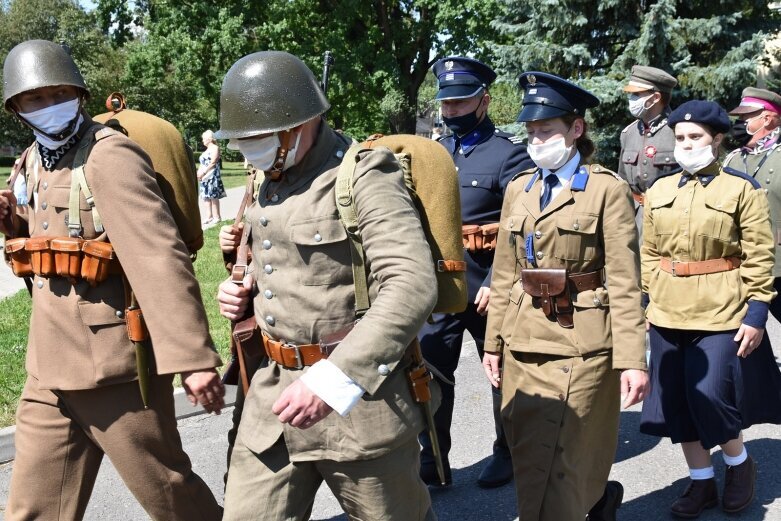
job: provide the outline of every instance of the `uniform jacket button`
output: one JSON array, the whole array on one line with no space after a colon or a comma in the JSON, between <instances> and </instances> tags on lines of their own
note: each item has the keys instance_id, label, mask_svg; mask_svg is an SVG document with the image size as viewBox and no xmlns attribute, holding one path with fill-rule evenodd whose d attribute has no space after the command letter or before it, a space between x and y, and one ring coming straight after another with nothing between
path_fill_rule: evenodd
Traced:
<instances>
[{"instance_id":1,"label":"uniform jacket button","mask_svg":"<svg viewBox=\"0 0 781 521\"><path fill-rule=\"evenodd\" d=\"M267 274L271 274L273 270L272 266L270 264L266 264L264 267L264 272Z\"/></svg>"},{"instance_id":2,"label":"uniform jacket button","mask_svg":"<svg viewBox=\"0 0 781 521\"><path fill-rule=\"evenodd\" d=\"M44 201L43 203L42 201L41 208L44 210L46 210L48 206L48 203Z\"/></svg>"},{"instance_id":3,"label":"uniform jacket button","mask_svg":"<svg viewBox=\"0 0 781 521\"><path fill-rule=\"evenodd\" d=\"M536 254L537 259L542 260L544 256L544 253L542 251L538 251Z\"/></svg>"},{"instance_id":4,"label":"uniform jacket button","mask_svg":"<svg viewBox=\"0 0 781 521\"><path fill-rule=\"evenodd\" d=\"M314 236L314 241L317 242L321 242L322 238L321 234L317 233Z\"/></svg>"},{"instance_id":5,"label":"uniform jacket button","mask_svg":"<svg viewBox=\"0 0 781 521\"><path fill-rule=\"evenodd\" d=\"M260 217L259 221L262 226L267 226L268 222L268 219L265 217Z\"/></svg>"},{"instance_id":6,"label":"uniform jacket button","mask_svg":"<svg viewBox=\"0 0 781 521\"><path fill-rule=\"evenodd\" d=\"M42 228L45 230L47 230L49 225L48 222L44 221L42 224Z\"/></svg>"},{"instance_id":7,"label":"uniform jacket button","mask_svg":"<svg viewBox=\"0 0 781 521\"><path fill-rule=\"evenodd\" d=\"M471 186L476 187L478 186L478 181L476 180L472 180L471 185Z\"/></svg>"},{"instance_id":8,"label":"uniform jacket button","mask_svg":"<svg viewBox=\"0 0 781 521\"><path fill-rule=\"evenodd\" d=\"M270 240L264 240L262 243L262 248L266 250L267 250L271 249L272 245Z\"/></svg>"},{"instance_id":9,"label":"uniform jacket button","mask_svg":"<svg viewBox=\"0 0 781 521\"><path fill-rule=\"evenodd\" d=\"M270 299L273 297L273 293L271 290L267 289L264 291L264 295L266 299Z\"/></svg>"},{"instance_id":10,"label":"uniform jacket button","mask_svg":"<svg viewBox=\"0 0 781 521\"><path fill-rule=\"evenodd\" d=\"M535 232L535 237L536 239L540 239L542 236L542 232L538 230L538 231Z\"/></svg>"},{"instance_id":11,"label":"uniform jacket button","mask_svg":"<svg viewBox=\"0 0 781 521\"><path fill-rule=\"evenodd\" d=\"M386 364L382 364L378 366L378 373L383 376L387 376L390 372L389 368Z\"/></svg>"},{"instance_id":12,"label":"uniform jacket button","mask_svg":"<svg viewBox=\"0 0 781 521\"><path fill-rule=\"evenodd\" d=\"M116 309L115 314L117 317L118 318L123 318L123 312L121 310L117 310Z\"/></svg>"},{"instance_id":13,"label":"uniform jacket button","mask_svg":"<svg viewBox=\"0 0 781 521\"><path fill-rule=\"evenodd\" d=\"M337 150L335 154L337 158L342 158L344 156L345 152L342 150Z\"/></svg>"},{"instance_id":14,"label":"uniform jacket button","mask_svg":"<svg viewBox=\"0 0 781 521\"><path fill-rule=\"evenodd\" d=\"M565 374L569 372L569 368L570 367L566 366L562 368L562 370Z\"/></svg>"},{"instance_id":15,"label":"uniform jacket button","mask_svg":"<svg viewBox=\"0 0 781 521\"><path fill-rule=\"evenodd\" d=\"M559 396L558 396L561 401L564 401L565 399L565 395L563 394L559 394Z\"/></svg>"},{"instance_id":16,"label":"uniform jacket button","mask_svg":"<svg viewBox=\"0 0 781 521\"><path fill-rule=\"evenodd\" d=\"M274 194L273 196L272 194L271 201L273 202L277 202L279 200L279 196L278 194Z\"/></svg>"},{"instance_id":17,"label":"uniform jacket button","mask_svg":"<svg viewBox=\"0 0 781 521\"><path fill-rule=\"evenodd\" d=\"M598 307L602 305L600 298L595 296L593 299L593 301L594 305Z\"/></svg>"},{"instance_id":18,"label":"uniform jacket button","mask_svg":"<svg viewBox=\"0 0 781 521\"><path fill-rule=\"evenodd\" d=\"M577 222L573 224L573 229L575 230L579 230L579 222L578 224Z\"/></svg>"},{"instance_id":19,"label":"uniform jacket button","mask_svg":"<svg viewBox=\"0 0 781 521\"><path fill-rule=\"evenodd\" d=\"M44 182L43 181L42 186L44 190L48 188L48 182Z\"/></svg>"},{"instance_id":20,"label":"uniform jacket button","mask_svg":"<svg viewBox=\"0 0 781 521\"><path fill-rule=\"evenodd\" d=\"M39 279L36 284L39 289L43 288L44 283L43 282L41 279Z\"/></svg>"},{"instance_id":21,"label":"uniform jacket button","mask_svg":"<svg viewBox=\"0 0 781 521\"><path fill-rule=\"evenodd\" d=\"M272 325L272 327L275 323L275 319L273 316L269 315L265 317L265 320L268 325Z\"/></svg>"}]
</instances>

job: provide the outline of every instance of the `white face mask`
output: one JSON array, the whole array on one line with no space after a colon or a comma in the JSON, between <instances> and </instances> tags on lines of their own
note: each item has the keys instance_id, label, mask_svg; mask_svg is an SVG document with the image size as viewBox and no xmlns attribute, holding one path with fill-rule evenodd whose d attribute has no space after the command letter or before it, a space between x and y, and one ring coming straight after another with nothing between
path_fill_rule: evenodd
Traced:
<instances>
[{"instance_id":1,"label":"white face mask","mask_svg":"<svg viewBox=\"0 0 781 521\"><path fill-rule=\"evenodd\" d=\"M628 101L629 111L632 116L636 118L641 119L656 102L652 103L648 106L646 106L646 102L653 96L653 93L645 97L640 98L635 94L630 95Z\"/></svg>"},{"instance_id":2,"label":"white face mask","mask_svg":"<svg viewBox=\"0 0 781 521\"><path fill-rule=\"evenodd\" d=\"M531 144L528 145L528 152L533 162L540 168L548 170L555 170L563 166L568 161L574 145L567 147L565 144L565 138L563 137L539 145Z\"/></svg>"},{"instance_id":3,"label":"white face mask","mask_svg":"<svg viewBox=\"0 0 781 521\"><path fill-rule=\"evenodd\" d=\"M281 144L277 132L272 135L259 139L237 140L236 144L239 150L252 165L256 168L263 171L267 171L272 169L277 156L277 152ZM289 150L282 170L286 170L295 164L296 151L301 137L301 132L299 132L294 146Z\"/></svg>"},{"instance_id":4,"label":"white face mask","mask_svg":"<svg viewBox=\"0 0 781 521\"><path fill-rule=\"evenodd\" d=\"M711 145L707 145L689 150L685 150L680 146L676 145L674 151L674 156L676 161L685 171L693 174L701 170L711 164L716 158L713 153L713 149Z\"/></svg>"},{"instance_id":5,"label":"white face mask","mask_svg":"<svg viewBox=\"0 0 781 521\"><path fill-rule=\"evenodd\" d=\"M58 148L67 142L77 132L79 127L83 120L83 116L79 117L78 124L74 126L73 131L59 140L55 140L44 134L56 134L64 130L79 115L80 107L80 102L79 97L69 101L54 105L29 113L20 112L19 116L39 130L33 129L37 141L45 147L53 150Z\"/></svg>"},{"instance_id":6,"label":"white face mask","mask_svg":"<svg viewBox=\"0 0 781 521\"><path fill-rule=\"evenodd\" d=\"M765 125L761 126L754 131L753 132L749 130L749 122L750 122L758 118L762 117L763 114L759 114L759 115L754 117L746 119L746 133L751 136L753 136L763 128L764 126Z\"/></svg>"}]
</instances>

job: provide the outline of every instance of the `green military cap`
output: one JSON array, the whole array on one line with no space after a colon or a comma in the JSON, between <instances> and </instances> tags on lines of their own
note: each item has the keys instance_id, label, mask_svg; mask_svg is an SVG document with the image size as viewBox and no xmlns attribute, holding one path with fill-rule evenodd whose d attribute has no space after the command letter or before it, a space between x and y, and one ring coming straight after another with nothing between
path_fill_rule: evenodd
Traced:
<instances>
[{"instance_id":1,"label":"green military cap","mask_svg":"<svg viewBox=\"0 0 781 521\"><path fill-rule=\"evenodd\" d=\"M769 110L781 115L781 95L768 90L752 87L748 87L743 90L740 104L728 113L731 115L737 115L748 114L764 110Z\"/></svg>"},{"instance_id":2,"label":"green military cap","mask_svg":"<svg viewBox=\"0 0 781 521\"><path fill-rule=\"evenodd\" d=\"M648 66L636 65L632 67L630 78L628 83L623 90L630 93L649 91L657 91L667 93L671 93L673 89L678 83L675 77L660 69Z\"/></svg>"}]
</instances>

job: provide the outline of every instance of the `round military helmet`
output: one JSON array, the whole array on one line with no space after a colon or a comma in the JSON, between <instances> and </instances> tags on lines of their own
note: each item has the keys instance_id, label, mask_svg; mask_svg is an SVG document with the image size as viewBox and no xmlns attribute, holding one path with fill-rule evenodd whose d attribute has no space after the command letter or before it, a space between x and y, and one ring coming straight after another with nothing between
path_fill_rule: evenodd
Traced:
<instances>
[{"instance_id":1,"label":"round military helmet","mask_svg":"<svg viewBox=\"0 0 781 521\"><path fill-rule=\"evenodd\" d=\"M46 40L28 40L17 45L9 52L5 59L3 72L4 104L5 108L10 111L9 100L18 94L39 88L61 85L69 85L81 89L88 98L89 93L84 80L78 68L67 50L62 46Z\"/></svg>"},{"instance_id":2,"label":"round military helmet","mask_svg":"<svg viewBox=\"0 0 781 521\"><path fill-rule=\"evenodd\" d=\"M220 98L220 128L215 134L216 139L232 139L248 137L290 129L326 112L331 107L313 73L300 59L288 53L279 51L261 51L241 58L229 69L223 81Z\"/></svg>"}]
</instances>

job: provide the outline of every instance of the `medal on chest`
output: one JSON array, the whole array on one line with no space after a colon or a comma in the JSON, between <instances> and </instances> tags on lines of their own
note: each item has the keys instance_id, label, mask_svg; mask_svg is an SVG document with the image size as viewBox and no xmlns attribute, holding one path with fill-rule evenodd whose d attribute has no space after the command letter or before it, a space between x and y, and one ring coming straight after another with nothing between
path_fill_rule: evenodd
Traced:
<instances>
[{"instance_id":1,"label":"medal on chest","mask_svg":"<svg viewBox=\"0 0 781 521\"><path fill-rule=\"evenodd\" d=\"M656 147L652 145L648 145L644 150L645 155L649 158L653 158L657 153L657 149Z\"/></svg>"}]
</instances>

